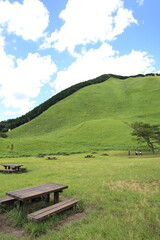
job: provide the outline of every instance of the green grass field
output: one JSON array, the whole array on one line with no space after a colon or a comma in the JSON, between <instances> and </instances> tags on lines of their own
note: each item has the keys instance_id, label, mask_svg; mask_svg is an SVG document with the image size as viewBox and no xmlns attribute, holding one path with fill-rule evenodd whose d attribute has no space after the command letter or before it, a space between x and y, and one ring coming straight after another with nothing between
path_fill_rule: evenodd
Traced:
<instances>
[{"instance_id":1,"label":"green grass field","mask_svg":"<svg viewBox=\"0 0 160 240\"><path fill-rule=\"evenodd\" d=\"M11 220L14 227L18 227L26 232L24 237L13 237L11 233L0 232L0 240L9 240L22 239L24 240L33 239L35 235L40 240L72 240L143 240L160 240L160 234L160 155L143 155L139 157L135 156L132 151L129 157L127 151L106 151L110 156L101 156L102 152L98 152L94 154L95 158L88 159L84 157L87 154L73 154L68 156L58 155L56 160L46 160L46 157L42 158L33 157L13 158L0 158L0 164L7 163L21 163L27 168L28 172L19 174L6 174L0 173L0 180L1 184L0 193L0 197L4 196L5 192L17 189L45 183L50 182L55 182L67 185L70 187L62 192L62 196L81 199L77 209L77 214L83 214L81 218L70 221L66 221L73 212L69 212L51 217L45 221L37 224L27 220L20 212L15 209L6 211L5 214Z\"/></svg>"}]
</instances>

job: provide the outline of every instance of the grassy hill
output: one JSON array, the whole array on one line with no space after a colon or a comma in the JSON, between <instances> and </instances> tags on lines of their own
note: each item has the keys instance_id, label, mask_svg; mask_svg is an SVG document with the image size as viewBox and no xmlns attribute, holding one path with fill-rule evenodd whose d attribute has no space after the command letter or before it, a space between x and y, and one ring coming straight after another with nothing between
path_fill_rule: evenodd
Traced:
<instances>
[{"instance_id":1,"label":"grassy hill","mask_svg":"<svg viewBox=\"0 0 160 240\"><path fill-rule=\"evenodd\" d=\"M46 153L71 152L86 152L111 149L129 150L137 148L137 143L132 139L131 132L132 130L129 126L130 123L136 121L141 121L149 123L159 123L160 115L160 99L159 95L160 87L160 76L147 76L145 77L134 77L123 79L111 78L104 82L85 87L79 90L51 107L33 120L11 131L8 135L10 137L1 140L0 155L12 153L15 154L33 154ZM13 151L10 150L10 144L14 145Z\"/></svg>"}]
</instances>

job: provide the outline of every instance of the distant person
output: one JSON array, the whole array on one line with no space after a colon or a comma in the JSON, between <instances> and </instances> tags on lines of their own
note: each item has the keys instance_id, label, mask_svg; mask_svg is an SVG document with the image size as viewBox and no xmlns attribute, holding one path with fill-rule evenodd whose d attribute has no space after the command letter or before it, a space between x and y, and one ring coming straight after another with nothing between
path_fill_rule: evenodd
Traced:
<instances>
[{"instance_id":1,"label":"distant person","mask_svg":"<svg viewBox=\"0 0 160 240\"><path fill-rule=\"evenodd\" d=\"M137 151L136 150L135 155L142 155L142 152L141 151Z\"/></svg>"}]
</instances>

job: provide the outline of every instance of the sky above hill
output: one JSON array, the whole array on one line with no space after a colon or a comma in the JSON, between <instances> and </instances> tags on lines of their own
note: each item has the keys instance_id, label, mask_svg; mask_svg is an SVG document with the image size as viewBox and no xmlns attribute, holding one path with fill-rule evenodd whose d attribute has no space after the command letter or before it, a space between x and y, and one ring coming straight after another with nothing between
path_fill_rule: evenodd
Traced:
<instances>
[{"instance_id":1,"label":"sky above hill","mask_svg":"<svg viewBox=\"0 0 160 240\"><path fill-rule=\"evenodd\" d=\"M159 29L160 17L159 11L160 7L160 0L0 0L0 121L18 117L26 113L58 92L76 83L91 79L104 74L110 73L122 75L129 75L144 74L152 72L160 72L160 55L159 51L160 33Z\"/></svg>"}]
</instances>

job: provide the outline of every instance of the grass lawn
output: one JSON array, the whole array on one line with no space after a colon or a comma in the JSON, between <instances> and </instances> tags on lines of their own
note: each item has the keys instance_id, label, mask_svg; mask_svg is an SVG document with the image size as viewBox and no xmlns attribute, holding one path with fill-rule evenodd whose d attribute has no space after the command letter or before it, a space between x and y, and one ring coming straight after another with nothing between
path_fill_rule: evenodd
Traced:
<instances>
[{"instance_id":1,"label":"grass lawn","mask_svg":"<svg viewBox=\"0 0 160 240\"><path fill-rule=\"evenodd\" d=\"M95 153L95 158L85 158L85 154L78 154L65 156L59 155L56 160L49 160L45 157L41 158L34 157L14 158L0 158L0 164L7 163L21 163L29 170L25 173L17 174L6 174L0 173L0 197L5 196L5 192L31 186L52 182L64 184L70 186L61 195L68 197L80 199L76 214L83 213L83 217L63 224L68 217L73 214L71 211L51 217L45 221L38 223L30 222L18 209L7 210L3 214L12 221L14 227L19 227L25 231L24 237L15 237L10 233L0 232L0 240L29 239L36 236L41 240L98 240L128 240L132 239L137 240L160 240L160 156L144 155L138 157L132 154L128 157L127 152L108 152L109 156L101 156L102 152ZM1 213L5 209L1 209ZM61 223L62 227L58 227Z\"/></svg>"}]
</instances>

